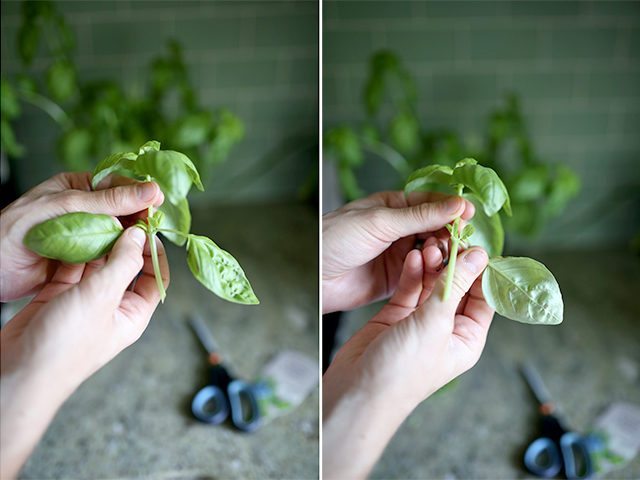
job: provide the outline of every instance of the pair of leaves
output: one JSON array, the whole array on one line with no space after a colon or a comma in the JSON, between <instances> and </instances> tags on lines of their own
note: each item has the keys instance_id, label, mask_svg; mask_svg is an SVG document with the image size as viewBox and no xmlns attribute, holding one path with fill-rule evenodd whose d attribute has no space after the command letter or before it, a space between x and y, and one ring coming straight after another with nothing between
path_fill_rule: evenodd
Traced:
<instances>
[{"instance_id":1,"label":"pair of leaves","mask_svg":"<svg viewBox=\"0 0 640 480\"><path fill-rule=\"evenodd\" d=\"M453 187L462 185L473 193L483 208L487 216L492 216L502 209L511 216L511 206L508 192L504 184L495 171L490 168L479 165L475 159L467 158L457 163L454 168L443 165L431 165L415 171L408 178L404 189L406 193L427 188L435 185L447 185Z\"/></svg>"},{"instance_id":2,"label":"pair of leaves","mask_svg":"<svg viewBox=\"0 0 640 480\"><path fill-rule=\"evenodd\" d=\"M106 177L113 174L129 177L138 180L152 180L156 182L166 196L166 200L160 209L164 214L161 227L178 231L185 235L189 233L191 222L191 217L186 197L193 183L200 191L204 189L197 169L188 157L180 152L160 150L160 143L156 141L150 141L141 146L138 153L129 152L112 154L99 163L94 172L92 183L94 188ZM178 246L182 246L185 241L185 237L173 232L165 232L166 237Z\"/></svg>"}]
</instances>

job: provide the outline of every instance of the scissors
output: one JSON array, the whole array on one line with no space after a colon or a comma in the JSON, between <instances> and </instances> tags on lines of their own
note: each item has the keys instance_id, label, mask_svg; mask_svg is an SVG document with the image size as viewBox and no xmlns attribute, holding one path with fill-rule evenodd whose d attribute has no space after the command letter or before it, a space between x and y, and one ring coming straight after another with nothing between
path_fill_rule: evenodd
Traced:
<instances>
[{"instance_id":1,"label":"scissors","mask_svg":"<svg viewBox=\"0 0 640 480\"><path fill-rule=\"evenodd\" d=\"M563 469L566 479L587 479L594 473L594 467L592 455L599 447L599 441L596 437L586 436L567 430L555 412L556 408L539 374L531 364L523 364L522 373L531 390L539 403L541 430L541 436L533 441L527 448L524 455L524 465L533 474L539 477L550 478L557 476Z\"/></svg>"},{"instance_id":2,"label":"scissors","mask_svg":"<svg viewBox=\"0 0 640 480\"><path fill-rule=\"evenodd\" d=\"M189 322L208 355L209 371L209 384L199 390L193 398L191 406L192 412L196 419L209 424L219 425L230 417L232 424L238 429L245 432L255 431L262 423L262 417L259 400L270 393L270 389L266 383L250 383L234 378L225 366L212 335L202 320L198 316L189 317Z\"/></svg>"}]
</instances>

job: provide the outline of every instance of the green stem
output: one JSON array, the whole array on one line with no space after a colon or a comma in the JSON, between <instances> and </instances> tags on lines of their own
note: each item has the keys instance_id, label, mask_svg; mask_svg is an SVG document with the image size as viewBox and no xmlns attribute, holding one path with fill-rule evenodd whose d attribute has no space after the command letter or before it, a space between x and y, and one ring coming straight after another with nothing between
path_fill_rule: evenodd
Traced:
<instances>
[{"instance_id":1,"label":"green stem","mask_svg":"<svg viewBox=\"0 0 640 480\"><path fill-rule=\"evenodd\" d=\"M166 295L166 290L165 290L159 263L157 248L155 240L155 229L152 228L149 222L149 218L153 216L154 211L152 206L148 206L148 213L147 221L148 229L148 237L154 272L154 274L158 290L160 294L161 301L164 302Z\"/></svg>"},{"instance_id":2,"label":"green stem","mask_svg":"<svg viewBox=\"0 0 640 480\"><path fill-rule=\"evenodd\" d=\"M162 303L166 297L166 293L162 279L158 256L157 248L155 240L155 234L149 231L148 236L154 273L158 289Z\"/></svg>"},{"instance_id":3,"label":"green stem","mask_svg":"<svg viewBox=\"0 0 640 480\"><path fill-rule=\"evenodd\" d=\"M56 123L66 130L72 127L73 123L72 121L65 111L57 104L41 94L34 92L18 89L17 92L24 101L38 107L51 117Z\"/></svg>"},{"instance_id":4,"label":"green stem","mask_svg":"<svg viewBox=\"0 0 640 480\"><path fill-rule=\"evenodd\" d=\"M459 229L460 221L460 217L457 217L453 222L453 232L456 234L451 236L451 248L449 256L449 261L447 267L447 273L443 295L443 301L447 301L450 295L452 286L460 240L460 233ZM457 186L457 195L462 196L464 185L461 184Z\"/></svg>"}]
</instances>

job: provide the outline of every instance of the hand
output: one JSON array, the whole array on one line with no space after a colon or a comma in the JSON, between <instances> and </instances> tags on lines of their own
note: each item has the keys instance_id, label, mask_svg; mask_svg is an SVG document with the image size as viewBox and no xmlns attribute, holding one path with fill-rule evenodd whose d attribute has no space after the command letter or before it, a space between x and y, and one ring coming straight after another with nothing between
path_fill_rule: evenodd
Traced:
<instances>
[{"instance_id":1,"label":"hand","mask_svg":"<svg viewBox=\"0 0 640 480\"><path fill-rule=\"evenodd\" d=\"M151 205L158 206L162 204L164 197L156 183L140 183L95 191L91 191L91 175L87 173L64 173L55 176L35 187L3 210L1 215L0 230L0 301L5 302L38 292L51 278L59 263L41 257L27 249L23 243L24 236L31 227L48 219L67 213L79 211L108 214L120 217L131 215L144 210ZM126 226L125 219L121 219Z\"/></svg>"},{"instance_id":2,"label":"hand","mask_svg":"<svg viewBox=\"0 0 640 480\"><path fill-rule=\"evenodd\" d=\"M473 204L459 197L453 197L438 193L415 193L406 198L403 192L381 192L351 203L323 217L323 239L322 292L324 313L339 310L349 310L390 296L396 289L405 257L418 241L434 235L439 238L449 237L444 226L458 216L467 221L475 212ZM434 241L424 250L431 263L442 262L443 254Z\"/></svg>"},{"instance_id":3,"label":"hand","mask_svg":"<svg viewBox=\"0 0 640 480\"><path fill-rule=\"evenodd\" d=\"M160 299L155 280L149 248L144 232L136 227L130 227L117 241L107 259L103 258L86 264L59 264L50 281L33 300L0 331L1 357L1 401L2 479L15 476L60 406L83 381L113 358L122 350L137 340L145 329ZM156 238L160 266L165 287L169 284L169 268L162 243ZM141 271L131 291L126 289Z\"/></svg>"},{"instance_id":4,"label":"hand","mask_svg":"<svg viewBox=\"0 0 640 480\"><path fill-rule=\"evenodd\" d=\"M362 478L366 476L401 423L420 402L474 365L482 352L494 312L484 300L481 285L481 274L489 259L481 248L473 248L459 254L450 297L446 302L442 300L446 270L440 274L425 273L424 252L413 250L406 257L397 289L388 304L341 348L323 378L324 472L328 478Z\"/></svg>"}]
</instances>

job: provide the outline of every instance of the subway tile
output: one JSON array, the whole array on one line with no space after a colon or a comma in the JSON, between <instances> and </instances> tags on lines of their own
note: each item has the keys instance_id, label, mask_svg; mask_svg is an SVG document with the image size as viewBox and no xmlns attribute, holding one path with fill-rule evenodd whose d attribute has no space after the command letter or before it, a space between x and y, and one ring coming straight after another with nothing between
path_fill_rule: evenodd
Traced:
<instances>
[{"instance_id":1,"label":"subway tile","mask_svg":"<svg viewBox=\"0 0 640 480\"><path fill-rule=\"evenodd\" d=\"M469 34L470 35L468 56L473 60L513 60L534 59L541 56L540 44L539 29L526 27L515 29L508 29L474 28L472 27Z\"/></svg>"},{"instance_id":2,"label":"subway tile","mask_svg":"<svg viewBox=\"0 0 640 480\"><path fill-rule=\"evenodd\" d=\"M455 34L453 30L426 30L409 27L398 31L388 31L386 34L386 47L396 51L404 61L416 61L425 62L441 60L450 60L456 57Z\"/></svg>"},{"instance_id":3,"label":"subway tile","mask_svg":"<svg viewBox=\"0 0 640 480\"><path fill-rule=\"evenodd\" d=\"M514 73L502 79L502 83L507 90L513 91L519 94L524 102L534 101L541 99L567 99L572 98L574 94L575 74L571 73L560 73L548 72L540 73L534 71L530 73Z\"/></svg>"},{"instance_id":4,"label":"subway tile","mask_svg":"<svg viewBox=\"0 0 640 480\"><path fill-rule=\"evenodd\" d=\"M318 38L318 29L317 16L312 14L299 16L283 16L259 18L256 24L256 31L255 36L257 45L264 46L308 45L313 45L317 44Z\"/></svg>"},{"instance_id":5,"label":"subway tile","mask_svg":"<svg viewBox=\"0 0 640 480\"><path fill-rule=\"evenodd\" d=\"M640 97L640 71L631 71L621 72L613 70L602 72L591 72L588 81L588 90L587 94L591 97L638 98Z\"/></svg>"},{"instance_id":6,"label":"subway tile","mask_svg":"<svg viewBox=\"0 0 640 480\"><path fill-rule=\"evenodd\" d=\"M580 58L609 58L615 56L619 30L612 28L571 28L569 29L558 29L551 32L551 51L547 53L553 58L563 59L571 61Z\"/></svg>"},{"instance_id":7,"label":"subway tile","mask_svg":"<svg viewBox=\"0 0 640 480\"><path fill-rule=\"evenodd\" d=\"M575 17L586 13L588 8L587 3L583 1L549 1L531 0L529 1L512 1L506 2L509 6L510 14L516 17L524 17L547 16L552 17L556 16L567 17Z\"/></svg>"},{"instance_id":8,"label":"subway tile","mask_svg":"<svg viewBox=\"0 0 640 480\"><path fill-rule=\"evenodd\" d=\"M324 58L323 63L328 68L333 64L360 62L368 58L373 49L373 43L371 33L365 30L357 30L355 31L330 31L325 34L323 40L323 54Z\"/></svg>"}]
</instances>

